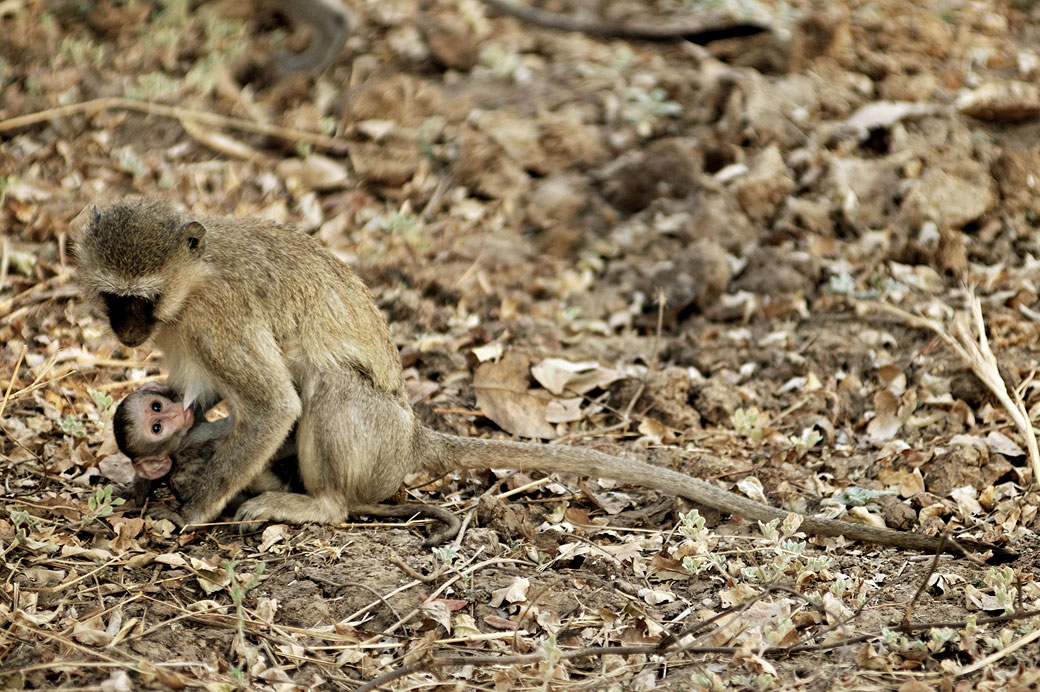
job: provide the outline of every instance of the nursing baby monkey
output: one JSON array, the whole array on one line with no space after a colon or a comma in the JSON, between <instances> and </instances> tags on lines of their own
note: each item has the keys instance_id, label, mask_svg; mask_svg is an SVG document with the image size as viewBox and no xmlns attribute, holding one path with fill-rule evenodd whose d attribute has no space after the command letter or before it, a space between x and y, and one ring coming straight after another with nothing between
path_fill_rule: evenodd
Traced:
<instances>
[{"instance_id":1,"label":"nursing baby monkey","mask_svg":"<svg viewBox=\"0 0 1040 692\"><path fill-rule=\"evenodd\" d=\"M750 520L782 520L790 514L675 471L582 448L460 437L428 429L415 418L405 390L401 363L386 322L358 275L312 237L271 220L214 217L180 212L162 200L139 200L91 210L89 225L77 244L79 278L89 300L124 345L137 346L151 338L163 350L172 390L184 393L184 406L206 408L224 398L235 417L207 460L195 459L197 482L184 499L181 513L186 524L211 522L232 498L262 477L295 424L299 473L305 494L270 489L244 502L235 513L238 520L339 523L358 505L370 505L394 495L406 475L419 470L436 475L464 469L508 468L599 477L647 487ZM963 541L956 545L936 537L830 519L804 517L800 529L809 535L834 536L924 551L992 550L999 559L1013 556L1000 548Z\"/></svg>"},{"instance_id":2,"label":"nursing baby monkey","mask_svg":"<svg viewBox=\"0 0 1040 692\"><path fill-rule=\"evenodd\" d=\"M233 425L234 414L210 422L198 408L185 406L166 384L151 383L124 397L113 415L113 431L119 450L131 459L136 477L128 495L139 506L143 506L146 498L157 482L165 480L179 500L192 496L199 485L207 482L206 467L218 442L225 438ZM247 497L267 491L299 490L295 440L291 433L271 459L271 463L230 503L237 508ZM404 503L392 505L372 504L351 506L351 515L406 518L419 514L441 521L446 527L432 533L423 543L427 546L437 545L453 538L461 528L461 521L449 511L438 506L418 503ZM181 527L185 522L179 514L166 508L152 507L149 514L154 518L166 518Z\"/></svg>"}]
</instances>

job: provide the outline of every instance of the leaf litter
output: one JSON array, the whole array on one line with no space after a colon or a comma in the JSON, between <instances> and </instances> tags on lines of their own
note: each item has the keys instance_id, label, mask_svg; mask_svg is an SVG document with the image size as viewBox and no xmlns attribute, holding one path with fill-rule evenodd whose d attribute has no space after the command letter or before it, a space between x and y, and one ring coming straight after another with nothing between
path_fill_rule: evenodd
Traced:
<instances>
[{"instance_id":1,"label":"leaf litter","mask_svg":"<svg viewBox=\"0 0 1040 692\"><path fill-rule=\"evenodd\" d=\"M501 688L690 689L1012 689L1037 685L1031 645L1040 594L1035 582L1037 351L1035 191L1040 155L1034 142L1037 12L1028 4L758 3L776 34L700 48L620 42L538 30L464 0L441 7L413 0L353 3L357 26L341 58L321 77L265 81L248 67L290 35L272 10L230 0L201 6L7 3L0 19L0 450L4 487L0 534L0 676L7 687L38 689L269 689L437 687L439 680ZM391 321L418 414L432 427L471 436L519 435L649 459L787 508L940 534L948 529L1014 546L1023 557L1004 567L800 536L796 521L764 526L692 511L684 501L605 480L480 474L468 478L416 479L406 492L463 513L469 523L460 543L422 551L420 522L268 527L248 536L219 525L185 533L117 505L110 489L129 477L108 432L113 399L163 375L158 353L121 347L78 301L70 242L84 206L133 194L163 194L197 210L295 221L357 267ZM604 11L621 20L667 22L670 4L610 2ZM420 30L434 14L453 28L454 42Z\"/></svg>"}]
</instances>

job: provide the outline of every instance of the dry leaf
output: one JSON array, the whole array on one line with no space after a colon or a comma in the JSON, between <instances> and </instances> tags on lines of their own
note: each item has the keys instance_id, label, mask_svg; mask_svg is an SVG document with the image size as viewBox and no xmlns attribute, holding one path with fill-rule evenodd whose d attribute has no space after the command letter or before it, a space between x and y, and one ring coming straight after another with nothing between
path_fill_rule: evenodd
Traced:
<instances>
[{"instance_id":1,"label":"dry leaf","mask_svg":"<svg viewBox=\"0 0 1040 692\"><path fill-rule=\"evenodd\" d=\"M533 394L528 390L528 358L515 353L508 353L497 363L483 363L476 370L473 383L478 406L482 413L510 434L525 437L549 439L556 437L555 429L546 421L545 414L548 401Z\"/></svg>"},{"instance_id":2,"label":"dry leaf","mask_svg":"<svg viewBox=\"0 0 1040 692\"><path fill-rule=\"evenodd\" d=\"M530 583L526 577L516 577L510 585L496 590L493 590L489 605L493 607L498 607L506 603L514 603L526 601Z\"/></svg>"},{"instance_id":3,"label":"dry leaf","mask_svg":"<svg viewBox=\"0 0 1040 692\"><path fill-rule=\"evenodd\" d=\"M886 388L877 392L874 397L875 417L867 424L867 432L872 441L881 442L891 440L899 431L902 425L899 415L899 398Z\"/></svg>"}]
</instances>

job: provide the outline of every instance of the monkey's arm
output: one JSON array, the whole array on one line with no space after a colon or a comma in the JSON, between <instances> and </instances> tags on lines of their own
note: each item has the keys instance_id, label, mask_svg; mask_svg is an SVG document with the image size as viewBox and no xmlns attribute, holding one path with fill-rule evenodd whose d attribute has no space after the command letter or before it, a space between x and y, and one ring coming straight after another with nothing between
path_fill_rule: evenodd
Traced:
<instances>
[{"instance_id":1,"label":"monkey's arm","mask_svg":"<svg viewBox=\"0 0 1040 692\"><path fill-rule=\"evenodd\" d=\"M188 524L211 522L236 494L246 489L265 468L288 435L302 408L291 376L274 339L269 333L253 331L247 335L205 325L192 336L198 362L224 364L220 376L213 378L215 388L223 394L234 416L226 437L219 442L208 465L206 483L198 483L180 511Z\"/></svg>"}]
</instances>

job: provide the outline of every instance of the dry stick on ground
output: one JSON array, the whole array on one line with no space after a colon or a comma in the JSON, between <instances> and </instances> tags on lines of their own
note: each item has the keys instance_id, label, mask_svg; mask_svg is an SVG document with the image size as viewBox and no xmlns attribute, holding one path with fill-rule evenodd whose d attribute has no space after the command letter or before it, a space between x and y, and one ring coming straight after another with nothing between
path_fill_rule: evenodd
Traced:
<instances>
[{"instance_id":1,"label":"dry stick on ground","mask_svg":"<svg viewBox=\"0 0 1040 692\"><path fill-rule=\"evenodd\" d=\"M889 304L877 302L863 303L869 308L897 316L911 326L930 330L940 337L946 344L960 356L982 382L997 398L1012 420L1024 439L1032 470L1034 484L1040 483L1040 451L1026 407L1018 391L1009 391L999 372L997 360L989 346L980 302L972 289L969 294L971 314L978 336L971 336L962 318L958 319L963 313L956 314L952 336L945 326L934 320L916 315Z\"/></svg>"},{"instance_id":2,"label":"dry stick on ground","mask_svg":"<svg viewBox=\"0 0 1040 692\"><path fill-rule=\"evenodd\" d=\"M303 142L330 150L346 151L347 145L345 141L313 132L263 123L222 115L208 111L144 102L122 97L107 97L48 109L0 121L0 133L42 123L54 118L83 114L92 114L110 110L128 110L212 126L268 136L292 142Z\"/></svg>"},{"instance_id":3,"label":"dry stick on ground","mask_svg":"<svg viewBox=\"0 0 1040 692\"><path fill-rule=\"evenodd\" d=\"M904 627L910 624L910 618L915 605L923 593L927 586L931 577L936 571L939 560L943 553L949 536L949 529L941 535L941 541L930 564L928 572L919 585L917 590L907 605L901 624Z\"/></svg>"}]
</instances>

